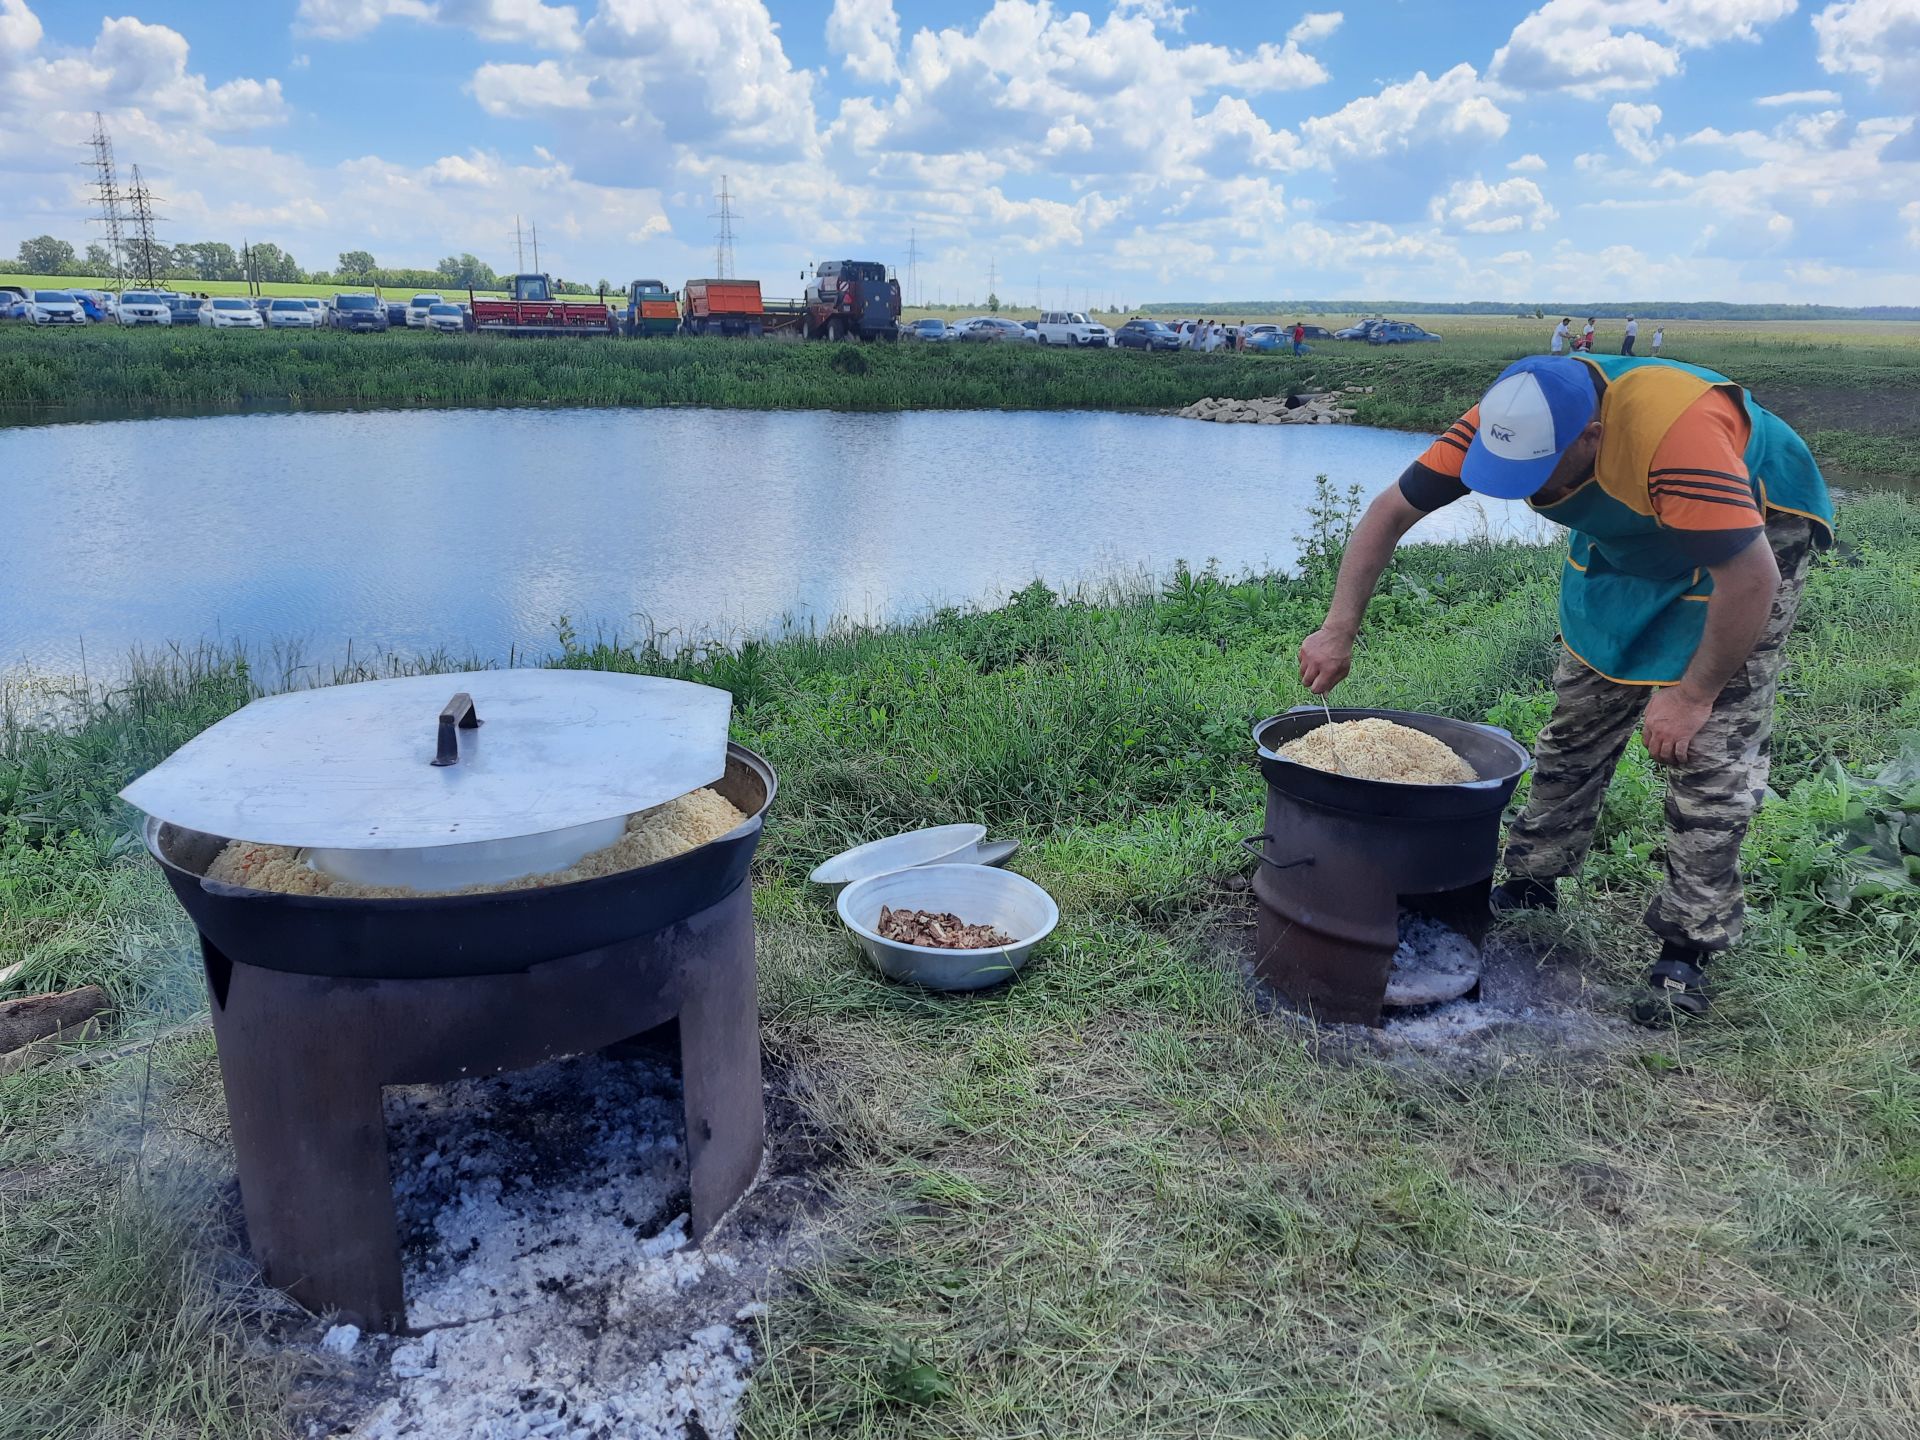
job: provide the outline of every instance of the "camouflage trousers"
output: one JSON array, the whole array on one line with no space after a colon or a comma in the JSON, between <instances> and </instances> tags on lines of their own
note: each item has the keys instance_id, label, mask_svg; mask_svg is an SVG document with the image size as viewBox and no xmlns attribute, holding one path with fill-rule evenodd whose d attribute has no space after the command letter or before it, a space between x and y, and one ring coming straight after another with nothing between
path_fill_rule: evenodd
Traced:
<instances>
[{"instance_id":1,"label":"camouflage trousers","mask_svg":"<svg viewBox=\"0 0 1920 1440\"><path fill-rule=\"evenodd\" d=\"M1738 857L1748 826L1767 788L1774 704L1784 645L1797 614L1811 552L1811 525L1802 517L1776 514L1766 529L1782 578L1766 627L1744 665L1725 685L1683 763L1667 767L1665 876L1644 920L1656 936L1696 949L1718 952L1738 943L1745 913ZM1510 828L1504 862L1510 876L1549 881L1577 873L1590 847L1607 786L1653 690L1649 686L1619 684L1605 679L1568 653L1562 655L1554 675L1554 713L1536 742L1536 767L1524 812Z\"/></svg>"}]
</instances>

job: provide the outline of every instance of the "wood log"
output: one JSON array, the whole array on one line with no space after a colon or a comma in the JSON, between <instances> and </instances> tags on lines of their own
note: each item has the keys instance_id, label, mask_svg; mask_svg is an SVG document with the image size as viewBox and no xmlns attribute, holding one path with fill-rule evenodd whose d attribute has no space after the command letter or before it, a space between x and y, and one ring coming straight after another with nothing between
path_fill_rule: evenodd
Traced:
<instances>
[{"instance_id":1,"label":"wood log","mask_svg":"<svg viewBox=\"0 0 1920 1440\"><path fill-rule=\"evenodd\" d=\"M65 1031L78 1029L109 1008L108 996L99 985L88 985L67 992L33 995L0 1002L0 1052L10 1052L38 1041L59 1036Z\"/></svg>"}]
</instances>

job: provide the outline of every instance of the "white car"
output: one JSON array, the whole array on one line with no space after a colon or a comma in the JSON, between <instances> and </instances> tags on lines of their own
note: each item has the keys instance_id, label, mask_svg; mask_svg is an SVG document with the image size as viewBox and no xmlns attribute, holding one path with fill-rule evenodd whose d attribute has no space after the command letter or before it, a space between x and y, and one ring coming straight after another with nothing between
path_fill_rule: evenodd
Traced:
<instances>
[{"instance_id":1,"label":"white car","mask_svg":"<svg viewBox=\"0 0 1920 1440\"><path fill-rule=\"evenodd\" d=\"M1112 345L1112 334L1106 326L1090 321L1085 314L1077 312L1049 312L1042 315L1036 328L1036 337L1041 344L1083 347L1108 347Z\"/></svg>"},{"instance_id":2,"label":"white car","mask_svg":"<svg viewBox=\"0 0 1920 1440\"><path fill-rule=\"evenodd\" d=\"M440 303L429 307L424 322L424 328L441 333L463 333L466 327L466 312L463 306L451 303Z\"/></svg>"},{"instance_id":3,"label":"white car","mask_svg":"<svg viewBox=\"0 0 1920 1440\"><path fill-rule=\"evenodd\" d=\"M329 328L331 321L330 313L325 301L317 297L302 297L302 303L306 304L314 313L316 328Z\"/></svg>"},{"instance_id":4,"label":"white car","mask_svg":"<svg viewBox=\"0 0 1920 1440\"><path fill-rule=\"evenodd\" d=\"M173 322L172 312L164 295L150 291L127 291L121 295L118 310L118 323L125 327L136 327L144 325L170 326Z\"/></svg>"},{"instance_id":5,"label":"white car","mask_svg":"<svg viewBox=\"0 0 1920 1440\"><path fill-rule=\"evenodd\" d=\"M36 325L66 324L83 325L88 323L84 308L79 300L70 292L62 290L34 290L25 307L25 318Z\"/></svg>"},{"instance_id":6,"label":"white car","mask_svg":"<svg viewBox=\"0 0 1920 1440\"><path fill-rule=\"evenodd\" d=\"M316 313L304 301L294 298L281 297L271 300L265 317L268 328L279 329L317 329Z\"/></svg>"},{"instance_id":7,"label":"white car","mask_svg":"<svg viewBox=\"0 0 1920 1440\"><path fill-rule=\"evenodd\" d=\"M225 328L264 329L266 324L250 299L243 297L214 297L201 312L200 325L218 329Z\"/></svg>"},{"instance_id":8,"label":"white car","mask_svg":"<svg viewBox=\"0 0 1920 1440\"><path fill-rule=\"evenodd\" d=\"M406 328L425 328L427 314L433 306L446 303L438 293L417 294L409 301L406 311Z\"/></svg>"}]
</instances>

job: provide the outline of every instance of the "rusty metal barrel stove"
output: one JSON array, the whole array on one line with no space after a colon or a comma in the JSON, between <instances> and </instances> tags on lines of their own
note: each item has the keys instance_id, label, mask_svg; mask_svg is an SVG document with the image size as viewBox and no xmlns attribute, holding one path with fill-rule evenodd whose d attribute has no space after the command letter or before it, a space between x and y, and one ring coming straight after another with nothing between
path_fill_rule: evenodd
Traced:
<instances>
[{"instance_id":1,"label":"rusty metal barrel stove","mask_svg":"<svg viewBox=\"0 0 1920 1440\"><path fill-rule=\"evenodd\" d=\"M381 1088L492 1074L600 1049L674 1023L681 1053L693 1235L703 1238L754 1180L761 1160L764 1120L749 869L777 783L764 759L725 740L728 696L678 682L603 675L589 683L499 673L343 687L413 686L396 696L322 700L312 713L337 721L341 704L400 703L424 722L382 762L354 752L375 738L345 723L285 762L291 799L261 788L288 736L307 733L285 713L204 735L176 769L128 789L148 815L145 842L199 931L249 1241L267 1280L309 1307L390 1329L405 1326L405 1304ZM273 892L210 880L206 872L234 832L271 842L277 828L326 832L329 845L351 831L410 844L424 834L507 837L643 809L707 783L747 818L726 835L656 864L535 888L383 898ZM474 692L454 697L489 727L462 740L416 701L452 689L449 678ZM230 823L175 824L168 816L219 817L226 805ZM216 777L229 781L233 796L193 791Z\"/></svg>"},{"instance_id":2,"label":"rusty metal barrel stove","mask_svg":"<svg viewBox=\"0 0 1920 1440\"><path fill-rule=\"evenodd\" d=\"M1268 790L1263 833L1244 842L1259 862L1252 887L1258 904L1255 974L1284 1000L1326 1022L1379 1024L1402 908L1424 912L1478 943L1484 938L1502 812L1531 762L1526 750L1499 728L1411 712L1307 706L1259 722L1252 730ZM1447 785L1385 782L1321 771L1280 757L1277 750L1321 724L1382 718L1435 736L1474 767L1475 781Z\"/></svg>"}]
</instances>

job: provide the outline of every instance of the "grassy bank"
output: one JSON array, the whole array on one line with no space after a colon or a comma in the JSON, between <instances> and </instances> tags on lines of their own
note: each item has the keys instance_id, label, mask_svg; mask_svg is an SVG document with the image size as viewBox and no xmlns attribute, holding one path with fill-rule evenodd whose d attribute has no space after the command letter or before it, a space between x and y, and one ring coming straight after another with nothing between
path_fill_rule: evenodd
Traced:
<instances>
[{"instance_id":1,"label":"grassy bank","mask_svg":"<svg viewBox=\"0 0 1920 1440\"><path fill-rule=\"evenodd\" d=\"M194 330L126 332L106 327L52 333L0 327L0 419L21 422L267 407L559 405L841 409L1162 409L1210 396L1246 398L1311 387L1372 386L1373 393L1356 397L1357 421L1401 428L1441 430L1472 404L1503 365L1543 344L1539 326L1505 322L1451 327L1443 344L1385 348L1326 342L1307 357L1014 349L996 346L836 346L768 341L502 340L480 336L297 334ZM1699 325L1669 330L1667 353L1736 376L1803 430L1823 460L1857 470L1920 477L1920 327L1865 326L1816 332Z\"/></svg>"},{"instance_id":2,"label":"grassy bank","mask_svg":"<svg viewBox=\"0 0 1920 1440\"><path fill-rule=\"evenodd\" d=\"M1258 827L1247 723L1299 700L1287 657L1323 607L1325 572L1227 586L1201 574L1125 604L1063 605L1036 588L992 612L676 659L612 647L569 651L560 663L680 673L733 691L737 734L778 766L783 787L755 875L767 1051L837 1146L842 1244L772 1310L747 1425L752 1435L1393 1437L1397 1440L1914 1436L1920 1405L1920 905L1908 887L1851 898L1855 873L1836 839L1850 801L1826 760L1871 773L1920 722L1920 504L1874 496L1843 512L1845 552L1813 575L1778 721L1774 789L1749 848L1751 935L1724 969L1729 994L1711 1026L1681 1034L1637 1033L1620 1050L1496 1049L1477 1068L1377 1060L1254 1012L1220 953L1221 926L1244 914L1238 837ZM212 1045L194 1036L101 1068L0 1078L0 1438L283 1435L289 1361L257 1343L278 1321L242 1258ZM208 659L146 674L64 736L8 729L0 741L0 960L27 960L11 991L105 982L134 1034L195 1013L197 972L186 930L149 865L131 851L115 788L253 691L244 665ZM966 817L1027 842L1018 865L1060 898L1064 927L1029 974L997 994L942 1000L881 984L849 948L803 876L821 855L891 828ZM1397 564L1344 698L1538 727L1551 651L1554 554L1518 546L1409 550ZM1613 788L1596 854L1559 915L1519 932L1585 967L1607 1012L1636 979L1648 945L1635 920L1657 868L1661 781L1635 743Z\"/></svg>"}]
</instances>

